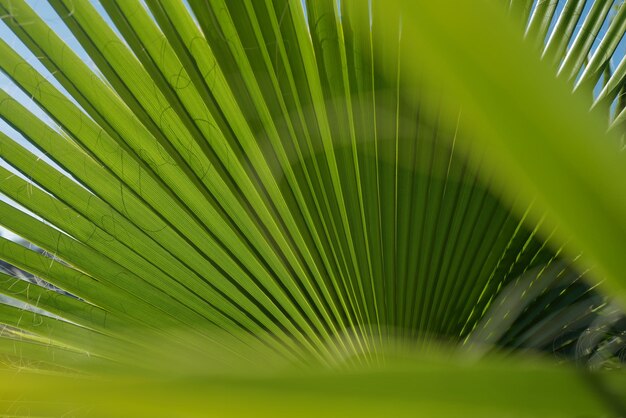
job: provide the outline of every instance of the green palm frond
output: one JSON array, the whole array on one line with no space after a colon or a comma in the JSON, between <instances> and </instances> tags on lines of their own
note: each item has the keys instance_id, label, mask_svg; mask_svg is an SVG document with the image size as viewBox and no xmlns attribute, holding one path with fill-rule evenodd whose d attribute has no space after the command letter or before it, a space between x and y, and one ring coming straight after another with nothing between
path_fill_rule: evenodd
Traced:
<instances>
[{"instance_id":1,"label":"green palm frond","mask_svg":"<svg viewBox=\"0 0 626 418\"><path fill-rule=\"evenodd\" d=\"M7 414L61 414L68 405L52 405L68 391L79 391L92 406L98 393L120 400L98 411L77 409L79 415L171 416L173 407L183 416L203 416L207 402L219 403L215 415L272 414L275 401L288 394L280 412L328 400L328 411L352 408L349 397L361 397L358 413L378 414L391 405L397 417L421 406L430 415L455 416L460 412L435 393L456 377L451 400L468 405L468 414L530 416L565 416L624 408L617 393L624 388L623 372L592 374L515 356L499 359L505 349L555 351L597 367L621 367L625 329L622 308L626 286L626 203L622 97L626 67L619 51L626 28L626 9L607 1L512 1L506 7L469 1L445 6L428 1L330 0L257 0L123 1L49 0L90 60L76 52L25 0L0 0L1 19L40 62L36 64L0 38L0 69L32 102L0 89L0 116L7 126L0 134L0 226L26 241L0 238L0 295L0 352L5 358ZM47 402L20 407L12 401L27 387ZM146 384L134 400L109 382ZM536 403L524 402L521 384L536 385ZM239 396L251 396L252 404L233 407L227 403ZM497 359L467 366L463 359L487 355ZM137 401L166 398L138 412ZM182 382L149 385L155 375ZM389 385L388 392L375 390L378 377ZM294 378L292 370L306 370L306 378ZM269 369L281 370L281 376L266 377ZM92 380L105 371L110 380ZM450 346L462 348L448 359Z\"/></svg>"}]
</instances>

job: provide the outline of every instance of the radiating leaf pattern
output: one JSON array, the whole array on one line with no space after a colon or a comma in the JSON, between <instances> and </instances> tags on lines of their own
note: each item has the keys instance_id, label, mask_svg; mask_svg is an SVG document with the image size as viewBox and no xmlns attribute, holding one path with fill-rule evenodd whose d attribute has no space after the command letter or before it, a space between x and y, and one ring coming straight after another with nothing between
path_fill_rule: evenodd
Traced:
<instances>
[{"instance_id":1,"label":"radiating leaf pattern","mask_svg":"<svg viewBox=\"0 0 626 418\"><path fill-rule=\"evenodd\" d=\"M610 1L512 1L505 7L467 2L445 8L435 2L329 0L263 0L117 1L49 0L93 63L85 62L25 0L0 0L2 20L50 73L43 72L0 38L0 68L52 121L6 91L0 90L0 117L12 128L0 133L0 225L46 253L0 236L0 259L12 267L0 272L0 292L10 298L0 304L0 349L12 366L80 372L131 367L154 368L156 364L213 370L260 362L344 368L382 365L392 347L431 347L445 341L481 355L505 347L555 351L597 367L618 367L624 352L624 276L626 239L624 173L622 96L626 67L618 51L626 28L626 9ZM604 278L619 302L608 299L595 287ZM16 268L39 280L16 277Z\"/></svg>"}]
</instances>

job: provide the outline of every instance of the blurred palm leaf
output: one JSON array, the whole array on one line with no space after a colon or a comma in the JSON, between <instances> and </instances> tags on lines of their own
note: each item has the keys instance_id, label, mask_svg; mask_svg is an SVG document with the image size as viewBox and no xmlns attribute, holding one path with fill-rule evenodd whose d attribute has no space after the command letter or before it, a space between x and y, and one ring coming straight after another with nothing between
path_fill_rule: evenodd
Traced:
<instances>
[{"instance_id":1,"label":"blurred palm leaf","mask_svg":"<svg viewBox=\"0 0 626 418\"><path fill-rule=\"evenodd\" d=\"M50 0L97 69L76 54L24 1L0 0L4 21L56 80L49 79L1 39L0 69L46 113L51 122L6 92L0 92L0 116L12 129L0 134L0 188L7 201L0 202L0 225L53 255L42 254L2 237L0 259L44 281L32 284L3 271L0 292L28 305L0 304L1 350L14 368L82 372L137 368L205 373L248 367L260 362L266 366L307 365L345 368L380 365L396 350L460 342L481 354L493 344L507 347L558 348L576 355L576 341L610 304L590 286L602 280L623 301L626 195L622 182L626 169L619 145L623 111L619 97L626 73L623 61L605 79L593 103L589 91L599 81L626 30L626 8L611 12L612 2L570 0L557 9L557 2L512 1L508 20L498 7L467 2L450 9L428 2L309 1L305 7L294 1L102 1L106 16L88 1ZM597 362L618 356L624 344L612 336L585 342L585 356ZM543 366L523 378L538 383L546 372L573 394L585 390L566 370ZM520 416L563 411L571 396L543 409L518 411ZM474 414L499 415L505 407L482 400ZM491 378L488 365L475 367L466 382ZM589 391L586 396L572 411L599 410ZM620 410L605 383L594 386L614 410ZM188 382L172 395L174 405L189 401L182 394ZM436 369L445 376L463 375L452 365ZM270 400L284 392L284 381L267 394ZM516 374L498 377L511 383L524 372L511 365ZM623 316L618 307L609 322L613 328ZM437 400L433 410L454 415ZM310 385L330 385L328 376ZM578 332L559 341L573 327Z\"/></svg>"}]
</instances>

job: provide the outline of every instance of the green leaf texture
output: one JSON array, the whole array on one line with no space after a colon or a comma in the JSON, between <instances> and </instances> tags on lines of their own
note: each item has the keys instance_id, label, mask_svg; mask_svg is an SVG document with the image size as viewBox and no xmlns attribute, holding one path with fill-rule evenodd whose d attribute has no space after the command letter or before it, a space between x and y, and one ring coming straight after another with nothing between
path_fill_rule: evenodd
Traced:
<instances>
[{"instance_id":1,"label":"green leaf texture","mask_svg":"<svg viewBox=\"0 0 626 418\"><path fill-rule=\"evenodd\" d=\"M164 407L146 406L145 416L177 416L200 416L210 402L217 416L276 415L302 408L306 414L347 411L357 415L403 415L420 408L426 416L458 416L462 404L470 416L567 416L622 411L623 374L587 374L533 359L464 364L459 358L501 354L502 347L571 351L584 346L594 365L619 356L624 336L582 342L565 331L618 327L626 292L626 162L622 150L625 114L622 98L626 67L618 49L626 29L626 9L610 1L462 2L327 0L256 0L122 1L52 0L48 1L90 60L80 55L24 0L0 0L2 20L40 62L34 64L5 39L0 39L0 70L31 100L27 104L8 89L0 91L0 116L8 128L0 132L0 225L23 240L0 239L0 259L13 268L0 274L0 350L6 361L6 410L15 416L55 414L51 401L75 390L91 404L100 392L119 400L97 416L141 416L134 408L149 397L171 396ZM180 385L144 383L136 398L86 375L116 371L124 388L128 372L147 373L180 373ZM393 360L398 350L439 351L440 344L464 347L452 360L409 361ZM219 377L248 367L283 370L278 377ZM30 385L50 409L11 398ZM252 399L249 405L229 405L241 396ZM295 378L289 373L305 368L308 378ZM360 372L337 375L327 369ZM196 402L206 392L213 401Z\"/></svg>"}]
</instances>

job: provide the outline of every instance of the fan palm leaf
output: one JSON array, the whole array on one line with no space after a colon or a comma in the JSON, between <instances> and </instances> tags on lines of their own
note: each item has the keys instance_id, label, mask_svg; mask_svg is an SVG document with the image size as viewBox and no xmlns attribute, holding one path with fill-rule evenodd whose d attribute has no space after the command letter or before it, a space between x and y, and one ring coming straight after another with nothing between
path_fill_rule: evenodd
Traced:
<instances>
[{"instance_id":1,"label":"fan palm leaf","mask_svg":"<svg viewBox=\"0 0 626 418\"><path fill-rule=\"evenodd\" d=\"M626 29L626 9L605 1L511 1L508 7L464 1L447 8L432 2L291 1L281 0L101 1L53 0L49 2L81 48L71 47L25 0L0 0L3 21L40 62L29 60L6 40L0 38L0 69L31 101L0 89L0 116L7 125L0 134L0 226L48 252L44 253L0 236L0 259L42 281L33 283L0 271L0 292L12 299L0 305L0 350L7 358L7 400L30 387L45 404L8 402L7 414L60 414L68 410L53 401L77 390L93 407L77 415L205 416L207 402L217 402L215 414L285 413L303 399L309 406L327 400L321 410L408 414L416 407L444 416L460 413L436 392L454 378L451 400L468 405L468 413L479 416L504 414L555 416L609 410L622 414L623 373L581 373L542 360L498 359L498 346L575 352L597 366L619 358L623 340L607 332L582 342L576 338L591 329L621 331L626 239L623 138L624 109L619 105L626 70L619 46ZM536 408L504 389L536 384ZM496 359L468 367L457 361L488 352ZM184 377L180 386L150 382L153 375ZM140 382L147 387L136 398L116 388ZM440 344L465 348L443 363ZM254 399L250 405L228 405L240 395ZM95 398L105 394L119 400L107 406ZM141 400L165 398L138 412ZM278 377L266 377L267 369L287 370ZM285 393L287 403L274 411L275 401ZM378 379L389 385L389 392L375 390ZM564 390L552 396L542 390L556 386ZM295 378L292 369L306 370L304 378ZM105 370L110 380L91 380ZM360 406L345 399L363 396ZM16 378L11 369L28 370ZM561 337L573 328L576 336Z\"/></svg>"}]
</instances>

